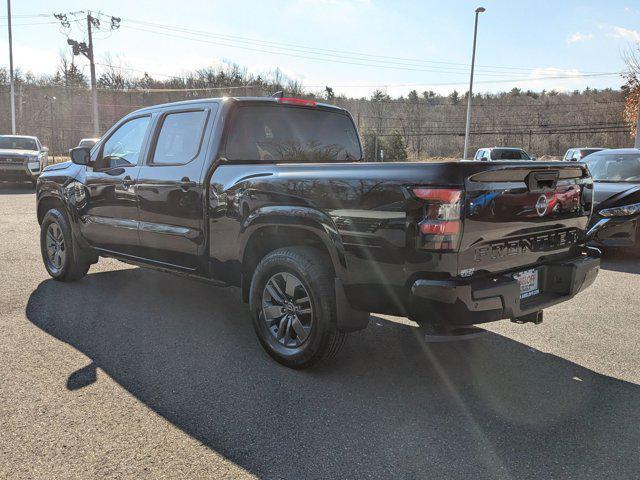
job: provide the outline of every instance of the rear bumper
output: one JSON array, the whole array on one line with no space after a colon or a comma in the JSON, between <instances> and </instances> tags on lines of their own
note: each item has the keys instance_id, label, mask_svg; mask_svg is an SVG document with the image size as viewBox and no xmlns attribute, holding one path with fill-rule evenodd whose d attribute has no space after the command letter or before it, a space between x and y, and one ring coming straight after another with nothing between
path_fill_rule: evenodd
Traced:
<instances>
[{"instance_id":1,"label":"rear bumper","mask_svg":"<svg viewBox=\"0 0 640 480\"><path fill-rule=\"evenodd\" d=\"M483 323L509 318L514 319L568 300L592 284L597 276L600 264L599 253L596 249L588 248L579 256L566 260L536 266L539 272L539 294L521 301L519 284L508 274L487 277L477 280L418 280L412 285L409 303L409 310L412 317L418 321L441 324L460 325L467 325Z\"/></svg>"}]
</instances>

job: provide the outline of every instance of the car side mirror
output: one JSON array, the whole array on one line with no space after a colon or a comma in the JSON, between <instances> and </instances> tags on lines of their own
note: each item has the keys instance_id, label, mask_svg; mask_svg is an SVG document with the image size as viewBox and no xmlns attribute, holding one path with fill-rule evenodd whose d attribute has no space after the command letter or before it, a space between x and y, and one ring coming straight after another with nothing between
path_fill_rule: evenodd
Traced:
<instances>
[{"instance_id":1,"label":"car side mirror","mask_svg":"<svg viewBox=\"0 0 640 480\"><path fill-rule=\"evenodd\" d=\"M70 153L71 161L76 164L81 165L89 165L90 161L90 149L86 147L77 147L70 149Z\"/></svg>"},{"instance_id":2,"label":"car side mirror","mask_svg":"<svg viewBox=\"0 0 640 480\"><path fill-rule=\"evenodd\" d=\"M45 146L43 146L42 149L43 152L47 153L49 152L49 148Z\"/></svg>"},{"instance_id":3,"label":"car side mirror","mask_svg":"<svg viewBox=\"0 0 640 480\"><path fill-rule=\"evenodd\" d=\"M532 162L533 161L537 161L537 157L533 156L535 157L531 157Z\"/></svg>"}]
</instances>

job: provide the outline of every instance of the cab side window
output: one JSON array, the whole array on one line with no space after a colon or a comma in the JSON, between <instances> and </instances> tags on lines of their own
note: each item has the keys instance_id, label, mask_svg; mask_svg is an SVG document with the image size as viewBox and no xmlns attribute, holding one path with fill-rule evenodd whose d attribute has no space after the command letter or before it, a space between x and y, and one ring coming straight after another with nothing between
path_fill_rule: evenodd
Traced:
<instances>
[{"instance_id":1,"label":"cab side window","mask_svg":"<svg viewBox=\"0 0 640 480\"><path fill-rule=\"evenodd\" d=\"M145 116L132 119L121 125L109 138L104 144L101 157L96 164L96 168L103 169L110 169L122 167L135 166L138 162L150 121L150 116Z\"/></svg>"},{"instance_id":2,"label":"cab side window","mask_svg":"<svg viewBox=\"0 0 640 480\"><path fill-rule=\"evenodd\" d=\"M153 154L152 163L156 165L177 165L189 163L199 153L203 132L207 117L207 112L203 110L198 111L193 111L170 113L164 117Z\"/></svg>"}]
</instances>

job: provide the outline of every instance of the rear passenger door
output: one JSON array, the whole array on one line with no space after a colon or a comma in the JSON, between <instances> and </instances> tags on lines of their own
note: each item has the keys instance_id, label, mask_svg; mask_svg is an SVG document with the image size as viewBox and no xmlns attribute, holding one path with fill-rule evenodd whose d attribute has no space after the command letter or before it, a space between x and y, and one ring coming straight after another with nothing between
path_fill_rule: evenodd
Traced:
<instances>
[{"instance_id":1,"label":"rear passenger door","mask_svg":"<svg viewBox=\"0 0 640 480\"><path fill-rule=\"evenodd\" d=\"M155 263L181 267L187 270L196 270L199 264L198 260L205 244L204 201L205 186L203 182L207 161L208 134L217 110L217 104L209 103L202 105L168 109L160 112L149 153L138 177L139 225L140 246L145 258Z\"/></svg>"}]
</instances>

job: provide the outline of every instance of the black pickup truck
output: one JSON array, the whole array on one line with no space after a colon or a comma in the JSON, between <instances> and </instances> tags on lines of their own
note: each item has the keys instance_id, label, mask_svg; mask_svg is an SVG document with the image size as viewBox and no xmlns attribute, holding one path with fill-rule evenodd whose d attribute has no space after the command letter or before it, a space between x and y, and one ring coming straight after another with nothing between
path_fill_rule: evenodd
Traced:
<instances>
[{"instance_id":1,"label":"black pickup truck","mask_svg":"<svg viewBox=\"0 0 640 480\"><path fill-rule=\"evenodd\" d=\"M53 278L67 282L81 278L101 256L239 287L244 301L248 302L257 336L268 353L284 365L301 369L337 352L348 333L366 327L370 312L407 316L420 324L441 328L507 319L540 322L542 309L569 299L592 283L599 269L599 251L584 246L585 231L592 210L593 182L584 164L529 162L365 163L354 121L345 109L294 98L222 98L166 104L134 111L112 127L91 150L79 147L71 150L72 162L47 167L37 185L37 215L41 228L41 249L45 267Z\"/></svg>"}]
</instances>

